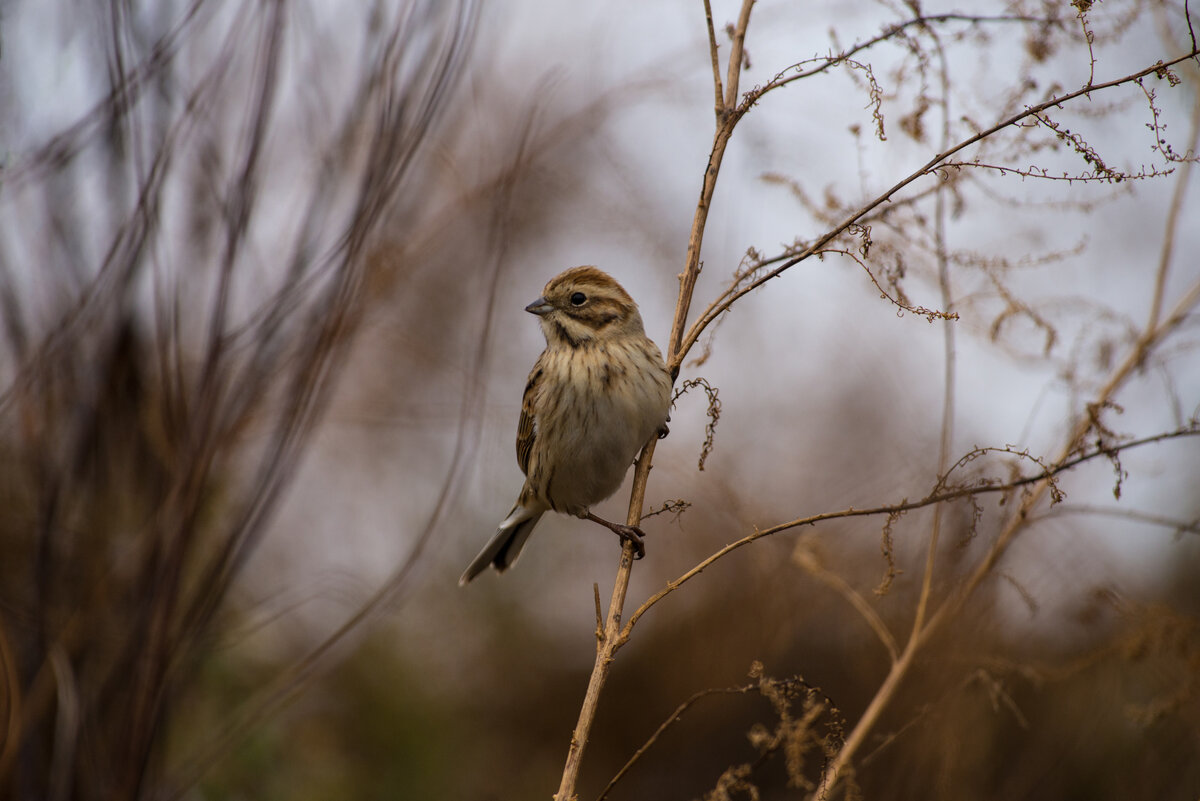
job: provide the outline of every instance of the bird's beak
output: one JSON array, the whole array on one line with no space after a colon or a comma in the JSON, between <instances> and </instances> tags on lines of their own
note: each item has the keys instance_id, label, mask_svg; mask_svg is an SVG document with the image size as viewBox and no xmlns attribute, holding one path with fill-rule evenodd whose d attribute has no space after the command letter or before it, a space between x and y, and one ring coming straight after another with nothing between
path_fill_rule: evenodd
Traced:
<instances>
[{"instance_id":1,"label":"bird's beak","mask_svg":"<svg viewBox=\"0 0 1200 801\"><path fill-rule=\"evenodd\" d=\"M547 314L553 310L553 306L543 297L540 297L525 307L525 311L540 316Z\"/></svg>"}]
</instances>

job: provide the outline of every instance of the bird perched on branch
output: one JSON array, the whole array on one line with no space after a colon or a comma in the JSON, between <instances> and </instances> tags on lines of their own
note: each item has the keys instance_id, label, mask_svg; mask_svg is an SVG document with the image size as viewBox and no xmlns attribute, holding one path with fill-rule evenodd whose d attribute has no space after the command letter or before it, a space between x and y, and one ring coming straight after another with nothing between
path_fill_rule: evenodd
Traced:
<instances>
[{"instance_id":1,"label":"bird perched on branch","mask_svg":"<svg viewBox=\"0 0 1200 801\"><path fill-rule=\"evenodd\" d=\"M664 437L671 399L671 380L658 347L645 334L638 306L616 280L593 266L569 269L547 282L542 295L525 309L538 316L547 344L530 373L524 393L516 440L517 461L526 479L516 503L495 534L462 575L459 585L465 585L490 565L502 572L513 564L541 516L548 510L574 515L602 524L633 544L638 558L645 554L640 529L603 520L590 512L591 506L615 494L635 456L656 432Z\"/></svg>"}]
</instances>

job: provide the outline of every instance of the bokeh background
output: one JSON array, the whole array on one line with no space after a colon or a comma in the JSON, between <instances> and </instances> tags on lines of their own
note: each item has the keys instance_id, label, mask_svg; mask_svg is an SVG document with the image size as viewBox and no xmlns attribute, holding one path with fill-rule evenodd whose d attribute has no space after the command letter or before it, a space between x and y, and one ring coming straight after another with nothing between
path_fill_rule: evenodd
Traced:
<instances>
[{"instance_id":1,"label":"bokeh background","mask_svg":"<svg viewBox=\"0 0 1200 801\"><path fill-rule=\"evenodd\" d=\"M572 519L545 519L517 568L458 589L457 577L509 507L521 483L512 444L525 376L543 343L524 307L561 268L595 263L618 278L638 301L650 335L664 345L715 121L703 4L400 3L11 0L0 8L0 304L5 336L0 366L0 797L16 799L547 798L555 791L595 651L595 589L607 601L619 553L609 533ZM954 168L914 181L872 225L870 253L809 259L736 304L682 369L720 392L713 451L699 471L709 400L696 389L681 397L655 456L647 507L682 498L691 506L647 519L648 556L634 568L630 609L729 541L800 516L926 497L938 481L948 326L953 326L951 462L981 446L1000 448L957 469L953 482L1010 477L1055 454L1146 325L1159 288L1163 318L1200 282L1200 186L1186 159L1196 153L1200 82L1195 60L1049 112L1067 138L1040 124L1005 130L958 157L1003 168ZM847 797L1200 799L1200 453L1194 437L1179 435L1082 464L1059 478L1064 501L1042 505L978 593L927 648L855 760ZM880 2L759 3L751 20L743 90L920 15L957 14L910 27L833 68L766 95L741 123L728 150L708 224L695 311L727 284L751 247L768 257L816 236L952 144L1048 97L1126 75L1194 48L1180 1L939 6ZM593 798L679 705L701 691L793 678L792 715L806 698L826 699L813 738L828 745L855 724L888 671L888 651L848 598L857 593L902 645L911 626L934 514L927 508L896 517L848 518L778 534L732 553L645 614L615 664L585 759L579 797ZM786 710L778 696L753 690L701 696L612 789L610 798L804 798L825 762L817 745L799 768L761 747ZM1113 398L1092 438L1108 445L1193 427L1200 405L1196 299ZM1019 494L995 493L945 506L932 599L944 600L985 553ZM910 305L945 310L938 255L947 267L953 323L901 311L868 276ZM712 12L724 55L736 7L718 2ZM741 764L759 796L720 781ZM619 519L627 492L596 510Z\"/></svg>"}]
</instances>

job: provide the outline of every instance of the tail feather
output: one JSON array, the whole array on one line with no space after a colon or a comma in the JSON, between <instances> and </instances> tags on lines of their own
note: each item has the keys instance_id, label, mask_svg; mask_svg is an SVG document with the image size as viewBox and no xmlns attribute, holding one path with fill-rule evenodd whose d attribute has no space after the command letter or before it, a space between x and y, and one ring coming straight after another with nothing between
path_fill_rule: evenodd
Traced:
<instances>
[{"instance_id":1,"label":"tail feather","mask_svg":"<svg viewBox=\"0 0 1200 801\"><path fill-rule=\"evenodd\" d=\"M459 580L459 585L464 586L486 569L489 565L502 572L514 564L533 530L543 513L539 511L533 512L517 505L502 523L494 536L472 561Z\"/></svg>"}]
</instances>

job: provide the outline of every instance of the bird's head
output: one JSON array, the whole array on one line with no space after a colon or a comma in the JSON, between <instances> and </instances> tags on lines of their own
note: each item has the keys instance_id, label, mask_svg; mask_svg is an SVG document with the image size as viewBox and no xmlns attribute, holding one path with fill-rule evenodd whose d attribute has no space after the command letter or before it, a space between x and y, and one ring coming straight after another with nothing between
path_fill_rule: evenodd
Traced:
<instances>
[{"instance_id":1,"label":"bird's head","mask_svg":"<svg viewBox=\"0 0 1200 801\"><path fill-rule=\"evenodd\" d=\"M623 287L607 274L593 266L582 266L567 270L549 281L544 288L542 296L527 306L526 311L538 315L548 344L575 347L600 339L611 339L644 334L643 325L637 306Z\"/></svg>"}]
</instances>

